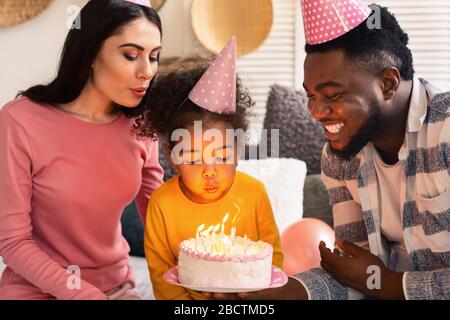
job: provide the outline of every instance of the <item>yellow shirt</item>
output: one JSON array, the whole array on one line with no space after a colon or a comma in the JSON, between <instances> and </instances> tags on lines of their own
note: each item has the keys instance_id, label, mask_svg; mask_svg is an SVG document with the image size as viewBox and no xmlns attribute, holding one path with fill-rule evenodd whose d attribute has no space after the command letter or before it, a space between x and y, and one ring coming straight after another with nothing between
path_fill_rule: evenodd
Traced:
<instances>
[{"instance_id":1,"label":"yellow shirt","mask_svg":"<svg viewBox=\"0 0 450 320\"><path fill-rule=\"evenodd\" d=\"M233 184L228 192L222 199L210 204L202 204L194 203L185 196L179 186L179 176L173 177L159 188L154 191L150 199L147 212L144 247L155 297L159 299L204 299L200 293L185 288L172 285L163 280L162 276L168 270L177 265L179 244L184 240L195 237L197 227L203 224L207 226L220 224L226 213L231 213L225 228L225 234L230 234L231 220L238 211L233 202L239 206L241 211L235 225L237 237L246 235L253 241L262 240L272 245L274 249L273 258L273 264L282 268L283 258L279 235L269 199L263 184L254 178L241 172L237 172L234 179Z\"/></svg>"}]
</instances>

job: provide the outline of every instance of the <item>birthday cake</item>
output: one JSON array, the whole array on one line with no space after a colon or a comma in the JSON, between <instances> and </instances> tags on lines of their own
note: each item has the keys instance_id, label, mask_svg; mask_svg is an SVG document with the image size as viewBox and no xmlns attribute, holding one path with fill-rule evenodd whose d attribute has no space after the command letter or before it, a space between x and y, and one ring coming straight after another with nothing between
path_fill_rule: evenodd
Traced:
<instances>
[{"instance_id":1,"label":"birthday cake","mask_svg":"<svg viewBox=\"0 0 450 320\"><path fill-rule=\"evenodd\" d=\"M273 247L268 243L261 241L256 242L252 241L246 237L240 237L228 236L223 234L210 234L199 236L181 242L179 247L178 266L178 278L181 284L189 287L206 288L239 288L254 289L267 287L271 282Z\"/></svg>"}]
</instances>

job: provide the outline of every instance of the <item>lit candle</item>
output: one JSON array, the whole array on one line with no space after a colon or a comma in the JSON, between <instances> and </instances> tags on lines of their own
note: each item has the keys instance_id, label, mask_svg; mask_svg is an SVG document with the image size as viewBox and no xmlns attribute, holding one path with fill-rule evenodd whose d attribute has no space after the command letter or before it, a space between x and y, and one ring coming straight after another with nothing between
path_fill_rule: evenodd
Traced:
<instances>
[{"instance_id":1,"label":"lit candle","mask_svg":"<svg viewBox=\"0 0 450 320\"><path fill-rule=\"evenodd\" d=\"M236 234L236 227L234 227L234 224L231 229L231 240L234 241Z\"/></svg>"},{"instance_id":2,"label":"lit candle","mask_svg":"<svg viewBox=\"0 0 450 320\"><path fill-rule=\"evenodd\" d=\"M214 248L216 248L217 238L216 232L220 229L220 223L219 223L213 227L211 235L211 247L214 252ZM217 253L217 250L216 251Z\"/></svg>"},{"instance_id":3,"label":"lit candle","mask_svg":"<svg viewBox=\"0 0 450 320\"><path fill-rule=\"evenodd\" d=\"M203 250L201 251L203 252L207 251L206 246L204 241L204 237L200 237L201 242Z\"/></svg>"},{"instance_id":4,"label":"lit candle","mask_svg":"<svg viewBox=\"0 0 450 320\"><path fill-rule=\"evenodd\" d=\"M233 201L233 205L237 208L238 211L235 215L232 221L231 234L231 238L233 244L236 234L236 229L235 224L239 215L241 210L239 206L235 203Z\"/></svg>"},{"instance_id":5,"label":"lit candle","mask_svg":"<svg viewBox=\"0 0 450 320\"><path fill-rule=\"evenodd\" d=\"M239 215L235 215L235 216L232 221L231 234L231 240L234 241L236 234L236 230L235 223L238 216Z\"/></svg>"},{"instance_id":6,"label":"lit candle","mask_svg":"<svg viewBox=\"0 0 450 320\"><path fill-rule=\"evenodd\" d=\"M229 213L227 213L224 217L222 221L221 230L221 234L224 235L224 230L225 224L227 221L229 217Z\"/></svg>"},{"instance_id":7,"label":"lit candle","mask_svg":"<svg viewBox=\"0 0 450 320\"><path fill-rule=\"evenodd\" d=\"M245 245L244 255L248 253L247 252L250 242L246 234L244 235Z\"/></svg>"},{"instance_id":8,"label":"lit candle","mask_svg":"<svg viewBox=\"0 0 450 320\"><path fill-rule=\"evenodd\" d=\"M199 233L202 231L205 226L205 224L203 224L197 228L196 233L195 249L195 251L197 251L199 238L200 237Z\"/></svg>"},{"instance_id":9,"label":"lit candle","mask_svg":"<svg viewBox=\"0 0 450 320\"><path fill-rule=\"evenodd\" d=\"M211 236L212 236L213 240L213 242L216 237L216 233L219 229L220 227L220 223L216 225L213 227L213 228Z\"/></svg>"},{"instance_id":10,"label":"lit candle","mask_svg":"<svg viewBox=\"0 0 450 320\"><path fill-rule=\"evenodd\" d=\"M214 227L212 224L205 232L206 235L210 235L208 234L211 233L213 231Z\"/></svg>"},{"instance_id":11,"label":"lit candle","mask_svg":"<svg viewBox=\"0 0 450 320\"><path fill-rule=\"evenodd\" d=\"M202 232L201 231L201 236L205 236L209 235L209 233L213 230L214 226L210 226L209 228L208 226L208 229Z\"/></svg>"},{"instance_id":12,"label":"lit candle","mask_svg":"<svg viewBox=\"0 0 450 320\"><path fill-rule=\"evenodd\" d=\"M208 229L202 232L201 233L201 237L202 235L201 239L204 251L210 252L209 251L211 250L208 250L207 246L206 246L204 241L203 236L208 236L212 230L213 230L214 226L210 226ZM206 243L210 246L211 241L209 240L211 239L207 239L209 242Z\"/></svg>"}]
</instances>

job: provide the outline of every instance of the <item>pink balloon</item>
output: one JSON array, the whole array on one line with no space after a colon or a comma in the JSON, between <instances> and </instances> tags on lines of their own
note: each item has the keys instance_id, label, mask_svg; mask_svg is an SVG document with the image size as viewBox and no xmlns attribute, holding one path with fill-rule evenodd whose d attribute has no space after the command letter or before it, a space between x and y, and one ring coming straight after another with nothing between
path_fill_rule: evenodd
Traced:
<instances>
[{"instance_id":1,"label":"pink balloon","mask_svg":"<svg viewBox=\"0 0 450 320\"><path fill-rule=\"evenodd\" d=\"M315 267L319 267L321 259L318 247L321 240L324 241L327 247L331 249L334 247L335 237L334 231L329 225L322 221L314 218L305 218L290 225L281 235L281 244L284 254L284 270L288 275L292 275L303 272Z\"/></svg>"}]
</instances>

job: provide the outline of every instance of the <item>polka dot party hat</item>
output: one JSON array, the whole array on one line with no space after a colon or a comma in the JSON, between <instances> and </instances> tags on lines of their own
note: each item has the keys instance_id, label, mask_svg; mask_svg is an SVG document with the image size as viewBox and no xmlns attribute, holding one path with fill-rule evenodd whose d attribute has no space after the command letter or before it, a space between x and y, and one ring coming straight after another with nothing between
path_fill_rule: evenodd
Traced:
<instances>
[{"instance_id":1,"label":"polka dot party hat","mask_svg":"<svg viewBox=\"0 0 450 320\"><path fill-rule=\"evenodd\" d=\"M350 31L359 25L368 18L371 13L371 9L360 0L300 0L301 4L306 43L312 45L319 44L330 41L339 37Z\"/></svg>"},{"instance_id":2,"label":"polka dot party hat","mask_svg":"<svg viewBox=\"0 0 450 320\"><path fill-rule=\"evenodd\" d=\"M140 5L144 6L152 8L151 7L150 0L126 0L126 1L134 3Z\"/></svg>"},{"instance_id":3,"label":"polka dot party hat","mask_svg":"<svg viewBox=\"0 0 450 320\"><path fill-rule=\"evenodd\" d=\"M212 112L220 114L224 113L228 114L236 112L236 72L235 68L236 60L236 38L234 35L229 42L225 46L191 91L188 97L194 103L202 108Z\"/></svg>"}]
</instances>

